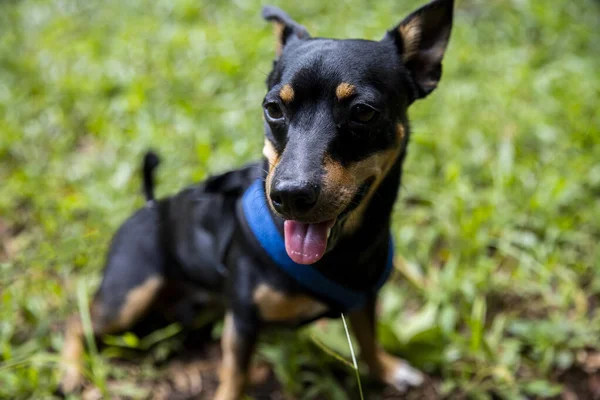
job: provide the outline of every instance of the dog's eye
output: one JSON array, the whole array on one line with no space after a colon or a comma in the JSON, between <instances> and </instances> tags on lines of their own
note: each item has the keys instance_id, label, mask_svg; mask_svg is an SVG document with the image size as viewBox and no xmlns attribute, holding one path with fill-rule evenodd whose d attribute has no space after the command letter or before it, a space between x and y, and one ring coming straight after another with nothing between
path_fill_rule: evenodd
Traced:
<instances>
[{"instance_id":1,"label":"dog's eye","mask_svg":"<svg viewBox=\"0 0 600 400\"><path fill-rule=\"evenodd\" d=\"M378 114L376 110L371 107L364 104L358 104L351 108L351 119L355 122L362 123L366 123L370 122L374 120Z\"/></svg>"},{"instance_id":2,"label":"dog's eye","mask_svg":"<svg viewBox=\"0 0 600 400\"><path fill-rule=\"evenodd\" d=\"M283 111L282 111L280 106L276 103L272 102L265 105L264 108L267 115L270 119L277 120L282 118L283 116Z\"/></svg>"}]
</instances>

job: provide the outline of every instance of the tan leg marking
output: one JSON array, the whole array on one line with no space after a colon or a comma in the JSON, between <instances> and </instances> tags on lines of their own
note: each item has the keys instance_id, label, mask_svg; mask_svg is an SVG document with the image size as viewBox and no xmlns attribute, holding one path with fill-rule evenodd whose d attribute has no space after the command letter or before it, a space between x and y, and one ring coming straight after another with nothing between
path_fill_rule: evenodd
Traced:
<instances>
[{"instance_id":1,"label":"tan leg marking","mask_svg":"<svg viewBox=\"0 0 600 400\"><path fill-rule=\"evenodd\" d=\"M313 318L324 313L327 309L326 305L308 296L302 295L287 295L270 287L265 284L260 284L255 290L253 296L254 303L258 306L260 316L267 321L294 321Z\"/></svg>"},{"instance_id":2,"label":"tan leg marking","mask_svg":"<svg viewBox=\"0 0 600 400\"><path fill-rule=\"evenodd\" d=\"M285 84L280 90L279 95L284 103L289 103L293 101L295 96L295 94L294 90L290 84Z\"/></svg>"},{"instance_id":3,"label":"tan leg marking","mask_svg":"<svg viewBox=\"0 0 600 400\"><path fill-rule=\"evenodd\" d=\"M96 301L92 303L90 312L92 320L94 335L99 335L119 332L132 326L148 309L163 283L163 279L155 276L150 278L140 285L129 292L116 320L108 321L103 320L104 312ZM84 352L84 335L79 314L69 318L66 330L65 340L61 355L61 362L64 373L61 382L61 388L66 394L75 391L81 386L83 380L83 369L82 360Z\"/></svg>"},{"instance_id":4,"label":"tan leg marking","mask_svg":"<svg viewBox=\"0 0 600 400\"><path fill-rule=\"evenodd\" d=\"M341 82L336 88L336 96L339 102L349 97L353 94L355 90L355 86L345 82Z\"/></svg>"},{"instance_id":5,"label":"tan leg marking","mask_svg":"<svg viewBox=\"0 0 600 400\"><path fill-rule=\"evenodd\" d=\"M60 385L61 390L66 394L74 392L81 388L83 384L83 367L84 345L84 334L80 316L78 313L71 316L67 321L65 333L65 339L61 353L61 363L62 375ZM93 301L90 308L90 312L92 327L95 335L99 329L102 333L109 333L104 330L111 327L106 327L100 325L102 310L97 302Z\"/></svg>"},{"instance_id":6,"label":"tan leg marking","mask_svg":"<svg viewBox=\"0 0 600 400\"><path fill-rule=\"evenodd\" d=\"M237 400L242 396L247 379L247 373L241 370L236 357L238 350L237 335L234 324L233 316L229 312L225 318L221 344L222 344L223 359L220 374L220 383L215 396L215 400Z\"/></svg>"},{"instance_id":7,"label":"tan leg marking","mask_svg":"<svg viewBox=\"0 0 600 400\"><path fill-rule=\"evenodd\" d=\"M350 315L351 326L360 347L361 357L367 365L371 374L380 380L394 387L398 390L402 392L406 391L409 386L419 386L423 380L423 376L421 372L413 368L405 361L399 358L393 356L383 350L377 345L375 336L374 327L367 316L364 311L357 311Z\"/></svg>"},{"instance_id":8,"label":"tan leg marking","mask_svg":"<svg viewBox=\"0 0 600 400\"><path fill-rule=\"evenodd\" d=\"M61 354L61 360L62 376L60 384L62 391L66 394L71 393L77 390L82 386L83 380L83 367L82 362L84 350L83 337L83 331L79 315L75 315L70 317L67 323L65 338Z\"/></svg>"},{"instance_id":9,"label":"tan leg marking","mask_svg":"<svg viewBox=\"0 0 600 400\"><path fill-rule=\"evenodd\" d=\"M111 331L115 330L126 329L134 324L148 309L162 285L164 281L161 277L153 276L148 279L142 284L131 290L128 294L125 302L121 308L118 320L114 329L110 329Z\"/></svg>"}]
</instances>

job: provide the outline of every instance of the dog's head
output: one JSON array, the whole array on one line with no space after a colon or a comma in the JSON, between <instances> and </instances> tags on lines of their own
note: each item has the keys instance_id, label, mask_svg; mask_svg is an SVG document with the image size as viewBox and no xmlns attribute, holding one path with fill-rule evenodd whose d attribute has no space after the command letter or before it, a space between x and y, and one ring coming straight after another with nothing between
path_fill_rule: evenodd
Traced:
<instances>
[{"instance_id":1,"label":"dog's head","mask_svg":"<svg viewBox=\"0 0 600 400\"><path fill-rule=\"evenodd\" d=\"M276 7L264 7L262 16L275 24L278 43L276 60L267 81L268 91L263 101L266 136L263 153L270 165L266 181L266 194L272 209L284 219L285 242L288 255L297 263L310 264L319 260L335 243L329 239L331 231L345 230L345 221L364 206L397 159L408 138L407 107L416 100L425 97L435 89L441 77L441 63L451 32L453 9L453 0L435 0L412 13L379 41L311 38L306 29Z\"/></svg>"}]
</instances>

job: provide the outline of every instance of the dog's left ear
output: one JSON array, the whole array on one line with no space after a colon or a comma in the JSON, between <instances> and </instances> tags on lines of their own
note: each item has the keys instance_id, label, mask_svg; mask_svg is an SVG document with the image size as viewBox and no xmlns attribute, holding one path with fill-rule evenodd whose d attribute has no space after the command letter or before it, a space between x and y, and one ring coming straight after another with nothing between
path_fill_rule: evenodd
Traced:
<instances>
[{"instance_id":1,"label":"dog's left ear","mask_svg":"<svg viewBox=\"0 0 600 400\"><path fill-rule=\"evenodd\" d=\"M272 6L265 6L262 11L262 17L268 21L273 22L278 43L276 51L277 57L281 56L284 46L292 40L309 38L310 36L306 28L289 17L289 15L279 8Z\"/></svg>"},{"instance_id":2,"label":"dog's left ear","mask_svg":"<svg viewBox=\"0 0 600 400\"><path fill-rule=\"evenodd\" d=\"M441 77L442 69L442 59L450 37L453 17L453 6L454 0L435 0L413 12L398 25L387 33L383 40L393 40L397 47L399 55L410 73L413 81L414 87L413 101L425 97L435 89Z\"/></svg>"}]
</instances>

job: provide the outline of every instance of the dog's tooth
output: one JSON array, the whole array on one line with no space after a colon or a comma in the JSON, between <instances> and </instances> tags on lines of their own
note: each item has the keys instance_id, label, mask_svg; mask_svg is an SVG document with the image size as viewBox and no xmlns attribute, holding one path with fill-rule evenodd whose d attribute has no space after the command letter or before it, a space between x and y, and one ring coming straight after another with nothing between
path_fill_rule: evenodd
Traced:
<instances>
[{"instance_id":1,"label":"dog's tooth","mask_svg":"<svg viewBox=\"0 0 600 400\"><path fill-rule=\"evenodd\" d=\"M332 228L328 228L327 231L327 239L329 239L331 232Z\"/></svg>"}]
</instances>

